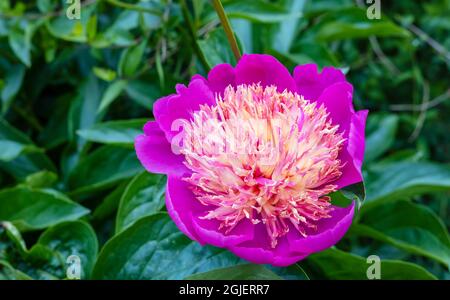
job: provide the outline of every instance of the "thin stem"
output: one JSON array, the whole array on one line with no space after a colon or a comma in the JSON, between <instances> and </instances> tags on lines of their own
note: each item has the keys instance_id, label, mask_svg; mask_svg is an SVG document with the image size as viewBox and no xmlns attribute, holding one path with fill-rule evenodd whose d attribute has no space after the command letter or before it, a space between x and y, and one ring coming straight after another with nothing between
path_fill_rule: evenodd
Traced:
<instances>
[{"instance_id":1,"label":"thin stem","mask_svg":"<svg viewBox=\"0 0 450 300\"><path fill-rule=\"evenodd\" d=\"M226 34L229 43L231 47L233 53L237 62L241 58L241 54L234 34L228 19L225 12L222 4L220 0L212 0L214 8L216 11Z\"/></svg>"},{"instance_id":2,"label":"thin stem","mask_svg":"<svg viewBox=\"0 0 450 300\"><path fill-rule=\"evenodd\" d=\"M130 10L132 10L140 12L147 13L155 15L159 15L162 13L161 12L155 9L148 8L128 3L122 2L118 0L103 0L110 4L114 6Z\"/></svg>"}]
</instances>

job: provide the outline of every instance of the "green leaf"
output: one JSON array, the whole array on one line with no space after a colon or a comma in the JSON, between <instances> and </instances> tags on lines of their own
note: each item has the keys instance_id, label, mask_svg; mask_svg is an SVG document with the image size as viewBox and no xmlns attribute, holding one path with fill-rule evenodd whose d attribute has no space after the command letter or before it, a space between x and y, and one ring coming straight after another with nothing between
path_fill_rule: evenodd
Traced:
<instances>
[{"instance_id":1,"label":"green leaf","mask_svg":"<svg viewBox=\"0 0 450 300\"><path fill-rule=\"evenodd\" d=\"M134 149L129 149L120 147L108 146L103 146L82 159L80 161L73 169L69 176L69 187L73 193L80 193L89 192L109 187L121 180L129 178L144 170L141 165L136 156Z\"/></svg>"},{"instance_id":2,"label":"green leaf","mask_svg":"<svg viewBox=\"0 0 450 300\"><path fill-rule=\"evenodd\" d=\"M122 196L119 207L116 219L116 234L122 231L140 219L158 212L162 209L164 205L165 186L166 181L165 176L149 173L145 171L138 175L130 182Z\"/></svg>"},{"instance_id":3,"label":"green leaf","mask_svg":"<svg viewBox=\"0 0 450 300\"><path fill-rule=\"evenodd\" d=\"M102 123L97 124L92 127L88 129L84 129L77 132L80 136L89 141L106 144L124 144L133 145L136 137L143 132L142 129L147 120L141 119L132 119L130 120L123 120L113 121Z\"/></svg>"},{"instance_id":4,"label":"green leaf","mask_svg":"<svg viewBox=\"0 0 450 300\"><path fill-rule=\"evenodd\" d=\"M8 262L1 260L0 261L0 280L28 280L32 279L32 278L20 271L13 268Z\"/></svg>"},{"instance_id":5,"label":"green leaf","mask_svg":"<svg viewBox=\"0 0 450 300\"><path fill-rule=\"evenodd\" d=\"M147 39L144 39L141 43L135 46L130 47L123 51L119 62L118 71L119 75L125 77L130 77L134 75L138 68L143 58L144 54L147 44Z\"/></svg>"},{"instance_id":6,"label":"green leaf","mask_svg":"<svg viewBox=\"0 0 450 300\"><path fill-rule=\"evenodd\" d=\"M314 269L319 271L321 275L327 279L348 280L348 279L357 280L363 280L367 279L367 268L372 265L367 262L366 258L362 257L336 249L331 248L321 252L313 254L307 258L307 263L313 265ZM388 280L429 280L436 279L436 277L423 268L415 264L396 260L381 260L380 271L381 279Z\"/></svg>"},{"instance_id":7,"label":"green leaf","mask_svg":"<svg viewBox=\"0 0 450 300\"><path fill-rule=\"evenodd\" d=\"M388 115L384 116L376 115L370 115L368 120L367 127L369 131L372 127L376 127L366 136L366 144L364 157L365 163L372 161L380 156L390 149L394 142L398 124L399 119L397 115Z\"/></svg>"},{"instance_id":8,"label":"green leaf","mask_svg":"<svg viewBox=\"0 0 450 300\"><path fill-rule=\"evenodd\" d=\"M363 207L364 210L374 207L387 201L391 201L425 193L429 193L437 191L447 191L450 187L450 167L446 165L428 162L398 162L387 164L381 164L377 166L372 166L369 175L366 179L367 185L367 198Z\"/></svg>"},{"instance_id":9,"label":"green leaf","mask_svg":"<svg viewBox=\"0 0 450 300\"><path fill-rule=\"evenodd\" d=\"M30 52L31 50L31 46L32 26L27 23L22 24L18 24L10 29L9 36L9 44L14 53L20 60L24 64L29 67L31 66L31 56Z\"/></svg>"},{"instance_id":10,"label":"green leaf","mask_svg":"<svg viewBox=\"0 0 450 300\"><path fill-rule=\"evenodd\" d=\"M379 20L371 20L367 18L365 9L362 9L353 7L351 8L343 9L338 11L334 11L329 13L323 18L318 26L319 29L315 36L317 41L326 41L343 40L358 38L367 38L371 36L388 37L409 37L410 35L408 31L397 25L384 16Z\"/></svg>"},{"instance_id":11,"label":"green leaf","mask_svg":"<svg viewBox=\"0 0 450 300\"><path fill-rule=\"evenodd\" d=\"M43 151L33 145L26 145L13 141L0 141L0 149L3 149L0 153L0 160L5 161L10 161L25 153L36 152Z\"/></svg>"},{"instance_id":12,"label":"green leaf","mask_svg":"<svg viewBox=\"0 0 450 300\"><path fill-rule=\"evenodd\" d=\"M93 229L88 223L80 221L73 221L59 224L46 230L40 237L36 245L30 249L30 256L37 255L35 251L40 251L35 247L45 247L53 252L54 255L60 264L61 270L64 270L63 275L65 277L66 264L67 260L70 256L75 255L79 257L82 271L81 275L81 279L89 279L95 262L98 250L98 243L96 235Z\"/></svg>"},{"instance_id":13,"label":"green leaf","mask_svg":"<svg viewBox=\"0 0 450 300\"><path fill-rule=\"evenodd\" d=\"M383 205L362 214L360 224L354 224L351 229L351 233L358 235L370 237L392 245L404 250L412 253L426 256L442 263L448 268L450 268L450 240L447 230L438 217L431 210L426 207L406 201L398 201Z\"/></svg>"},{"instance_id":14,"label":"green leaf","mask_svg":"<svg viewBox=\"0 0 450 300\"><path fill-rule=\"evenodd\" d=\"M228 1L223 3L224 7L226 13L229 18L241 18L249 20L254 22L269 23L275 23L289 19L291 21L302 16L301 12L292 13L283 7L275 4L259 1L234 0L232 1Z\"/></svg>"},{"instance_id":15,"label":"green leaf","mask_svg":"<svg viewBox=\"0 0 450 300\"><path fill-rule=\"evenodd\" d=\"M98 112L102 112L120 95L125 88L127 84L127 81L123 80L119 80L114 82L110 85L108 87L105 91L101 100L98 110Z\"/></svg>"},{"instance_id":16,"label":"green leaf","mask_svg":"<svg viewBox=\"0 0 450 300\"><path fill-rule=\"evenodd\" d=\"M101 220L113 214L117 210L122 196L125 190L129 183L128 181L125 181L122 183L104 198L102 202L97 206L93 213L93 218L96 220Z\"/></svg>"},{"instance_id":17,"label":"green leaf","mask_svg":"<svg viewBox=\"0 0 450 300\"><path fill-rule=\"evenodd\" d=\"M44 188L51 187L58 179L58 175L53 172L52 172L45 170L44 171L40 171L29 175L25 178L25 184L30 187L33 188Z\"/></svg>"},{"instance_id":18,"label":"green leaf","mask_svg":"<svg viewBox=\"0 0 450 300\"><path fill-rule=\"evenodd\" d=\"M109 81L107 82L113 81L116 77L117 75L115 71L114 70L97 67L95 67L92 69L94 74L99 78L105 81Z\"/></svg>"},{"instance_id":19,"label":"green leaf","mask_svg":"<svg viewBox=\"0 0 450 300\"><path fill-rule=\"evenodd\" d=\"M0 191L0 220L12 222L20 231L42 229L69 220L75 220L89 213L89 210L72 201L64 195L56 191L48 189L33 189L26 187L16 187Z\"/></svg>"},{"instance_id":20,"label":"green leaf","mask_svg":"<svg viewBox=\"0 0 450 300\"><path fill-rule=\"evenodd\" d=\"M156 99L162 96L160 89L156 84L138 80L134 80L129 82L125 89L128 96L134 101L138 104L147 109L151 110L152 106Z\"/></svg>"},{"instance_id":21,"label":"green leaf","mask_svg":"<svg viewBox=\"0 0 450 300\"><path fill-rule=\"evenodd\" d=\"M25 66L18 64L10 67L6 75L4 85L1 91L2 107L2 114L5 114L8 110L12 102L19 91L22 85L23 80L25 75Z\"/></svg>"},{"instance_id":22,"label":"green leaf","mask_svg":"<svg viewBox=\"0 0 450 300\"><path fill-rule=\"evenodd\" d=\"M244 264L242 265L234 266L225 268L217 269L207 272L196 274L189 276L184 279L191 280L282 280L284 279L273 272L261 265Z\"/></svg>"},{"instance_id":23,"label":"green leaf","mask_svg":"<svg viewBox=\"0 0 450 300\"><path fill-rule=\"evenodd\" d=\"M192 274L204 272L219 268L231 266L241 262L241 260L225 250L208 246L203 246L189 239L180 232L166 213L159 213L140 220L110 240L101 251L93 271L93 279L182 279Z\"/></svg>"},{"instance_id":24,"label":"green leaf","mask_svg":"<svg viewBox=\"0 0 450 300\"><path fill-rule=\"evenodd\" d=\"M211 68L218 64L226 62L234 65L236 62L233 54L230 47L222 47L228 43L224 30L221 28L219 28L209 33L206 39L200 40L199 39L198 44L210 68Z\"/></svg>"}]
</instances>

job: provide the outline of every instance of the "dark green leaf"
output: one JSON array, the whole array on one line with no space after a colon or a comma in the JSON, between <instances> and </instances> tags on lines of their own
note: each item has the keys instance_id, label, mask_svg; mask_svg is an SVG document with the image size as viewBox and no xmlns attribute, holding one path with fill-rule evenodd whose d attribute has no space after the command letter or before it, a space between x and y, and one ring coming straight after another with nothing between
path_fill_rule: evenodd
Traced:
<instances>
[{"instance_id":1,"label":"dark green leaf","mask_svg":"<svg viewBox=\"0 0 450 300\"><path fill-rule=\"evenodd\" d=\"M103 146L82 159L75 167L72 171L69 177L69 188L75 192L80 193L106 188L121 180L129 178L144 170L141 165L136 156L134 149L130 149L111 146Z\"/></svg>"},{"instance_id":2,"label":"dark green leaf","mask_svg":"<svg viewBox=\"0 0 450 300\"><path fill-rule=\"evenodd\" d=\"M144 171L144 172L136 176L127 187L121 199L116 220L116 233L119 233L143 217L156 213L161 210L164 205L164 198L166 182L165 177L161 175L153 174Z\"/></svg>"},{"instance_id":3,"label":"dark green leaf","mask_svg":"<svg viewBox=\"0 0 450 300\"><path fill-rule=\"evenodd\" d=\"M182 279L192 274L206 272L210 270L235 265L241 260L225 250L201 245L190 240L179 231L167 214L161 213L141 219L108 242L101 251L93 272L93 278L99 279Z\"/></svg>"},{"instance_id":4,"label":"dark green leaf","mask_svg":"<svg viewBox=\"0 0 450 300\"><path fill-rule=\"evenodd\" d=\"M244 264L242 265L234 266L225 268L217 269L207 272L192 275L185 278L188 280L282 280L282 278L273 272L261 265Z\"/></svg>"},{"instance_id":5,"label":"dark green leaf","mask_svg":"<svg viewBox=\"0 0 450 300\"><path fill-rule=\"evenodd\" d=\"M72 201L62 194L56 191L47 189L31 189L27 187L18 187L7 189L0 191L0 220L12 222L20 230L33 230L42 229L69 220L75 220L89 213L89 210Z\"/></svg>"},{"instance_id":6,"label":"dark green leaf","mask_svg":"<svg viewBox=\"0 0 450 300\"><path fill-rule=\"evenodd\" d=\"M331 248L329 249L312 255L308 257L308 263L311 263L325 278L330 279L346 280L351 279L363 280L368 279L367 274L367 270L371 263L368 263L366 258ZM423 268L415 264L396 260L381 260L380 271L380 278L386 280L403 280L407 279L424 280L436 279L434 275L433 275Z\"/></svg>"}]
</instances>

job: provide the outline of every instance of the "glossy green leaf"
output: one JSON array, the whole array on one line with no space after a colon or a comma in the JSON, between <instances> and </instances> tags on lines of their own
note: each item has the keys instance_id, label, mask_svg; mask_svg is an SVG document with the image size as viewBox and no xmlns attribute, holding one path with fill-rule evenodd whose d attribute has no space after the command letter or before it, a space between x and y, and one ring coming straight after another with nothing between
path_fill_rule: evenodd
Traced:
<instances>
[{"instance_id":1,"label":"glossy green leaf","mask_svg":"<svg viewBox=\"0 0 450 300\"><path fill-rule=\"evenodd\" d=\"M396 200L412 196L439 191L447 191L450 187L450 166L428 162L407 162L398 162L376 166L372 167L368 178L366 178L367 184L367 199L364 205L364 209L368 209L372 207L388 201Z\"/></svg>"},{"instance_id":2,"label":"glossy green leaf","mask_svg":"<svg viewBox=\"0 0 450 300\"><path fill-rule=\"evenodd\" d=\"M52 258L59 261L62 272L63 279L66 275L67 261L70 256L76 256L80 259L81 273L81 279L89 279L95 262L98 250L98 244L96 235L93 229L88 223L80 221L73 221L59 224L46 230L40 237L37 243L37 245L30 249L30 256L36 255L36 247L45 247L53 252L54 257Z\"/></svg>"},{"instance_id":3,"label":"glossy green leaf","mask_svg":"<svg viewBox=\"0 0 450 300\"><path fill-rule=\"evenodd\" d=\"M157 213L164 207L164 199L166 184L165 176L149 173L145 171L138 175L130 182L121 198L116 220L116 233L119 233L143 217Z\"/></svg>"},{"instance_id":4,"label":"glossy green leaf","mask_svg":"<svg viewBox=\"0 0 450 300\"><path fill-rule=\"evenodd\" d=\"M190 240L179 231L167 214L161 213L143 218L110 240L102 249L94 269L93 278L98 279L182 279L190 275L228 266L236 265L241 260L225 250L208 246L202 246Z\"/></svg>"},{"instance_id":5,"label":"glossy green leaf","mask_svg":"<svg viewBox=\"0 0 450 300\"><path fill-rule=\"evenodd\" d=\"M184 279L191 280L282 280L282 278L273 272L261 265L244 264L236 266L218 269L207 272L196 274L189 276Z\"/></svg>"},{"instance_id":6,"label":"glossy green leaf","mask_svg":"<svg viewBox=\"0 0 450 300\"><path fill-rule=\"evenodd\" d=\"M33 230L42 229L69 220L75 220L89 213L89 210L78 204L72 201L64 195L56 191L47 189L33 189L26 187L14 187L16 188L7 189L0 191L0 220L12 222L20 230Z\"/></svg>"},{"instance_id":7,"label":"glossy green leaf","mask_svg":"<svg viewBox=\"0 0 450 300\"><path fill-rule=\"evenodd\" d=\"M368 267L372 265L372 263L368 263L366 258L352 254L336 249L330 248L330 249L314 254L308 257L308 264L312 264L315 270L319 271L321 275L327 279L331 279L346 280L350 279L357 280L364 280L368 279L367 274ZM419 280L427 280L436 279L434 275L433 275L423 268L415 264L396 260L383 260L382 258L380 266L380 279L389 280L404 280L408 279Z\"/></svg>"},{"instance_id":8,"label":"glossy green leaf","mask_svg":"<svg viewBox=\"0 0 450 300\"><path fill-rule=\"evenodd\" d=\"M144 170L141 165L136 156L134 149L129 149L120 147L108 146L103 146L82 159L75 167L70 174L68 183L70 188L73 192L80 193L92 191L109 187L121 180L129 178Z\"/></svg>"},{"instance_id":9,"label":"glossy green leaf","mask_svg":"<svg viewBox=\"0 0 450 300\"><path fill-rule=\"evenodd\" d=\"M379 206L361 215L360 224L356 224L352 226L351 232L358 235L370 237L392 245L415 254L423 255L438 261L450 268L450 239L447 231L441 220L429 209L424 206L405 201L398 201Z\"/></svg>"},{"instance_id":10,"label":"glossy green leaf","mask_svg":"<svg viewBox=\"0 0 450 300\"><path fill-rule=\"evenodd\" d=\"M143 134L143 127L147 120L145 119L133 119L131 120L123 120L113 121L102 123L97 124L92 127L88 129L84 129L77 132L80 136L89 141L106 144L127 144L131 145L134 144L135 139L139 134Z\"/></svg>"}]
</instances>

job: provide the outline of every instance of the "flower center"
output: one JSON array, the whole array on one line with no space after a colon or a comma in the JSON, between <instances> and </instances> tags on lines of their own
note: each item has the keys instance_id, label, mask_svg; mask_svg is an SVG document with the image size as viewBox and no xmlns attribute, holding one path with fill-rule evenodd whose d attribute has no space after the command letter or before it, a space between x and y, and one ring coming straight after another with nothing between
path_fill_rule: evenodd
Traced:
<instances>
[{"instance_id":1,"label":"flower center","mask_svg":"<svg viewBox=\"0 0 450 300\"><path fill-rule=\"evenodd\" d=\"M192 184L194 193L199 202L207 207L207 213L201 218L219 221L221 229L227 234L243 220L248 219L254 224L263 223L274 249L277 244L277 240L292 230L296 230L305 237L311 230L315 230L317 222L323 218L328 218L332 209L328 194L336 190L337 186L331 183L341 176L342 165L337 156L344 141L342 134L338 133L338 125L332 125L325 107L317 105L306 100L300 95L288 91L278 92L275 86L263 87L257 84L226 88L223 97L216 96L216 104L212 106L203 106L192 114L192 120L186 123L184 127L181 153L185 155L186 165L193 172L191 176L183 179Z\"/></svg>"}]
</instances>

